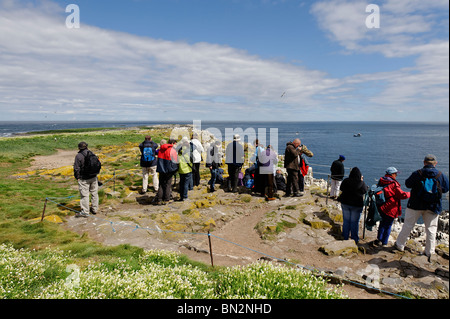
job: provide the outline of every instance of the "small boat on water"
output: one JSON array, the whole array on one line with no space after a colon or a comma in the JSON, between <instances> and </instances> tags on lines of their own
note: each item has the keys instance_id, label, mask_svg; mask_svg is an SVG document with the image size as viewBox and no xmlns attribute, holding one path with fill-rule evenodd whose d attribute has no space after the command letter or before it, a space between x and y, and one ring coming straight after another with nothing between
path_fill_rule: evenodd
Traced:
<instances>
[{"instance_id":1,"label":"small boat on water","mask_svg":"<svg viewBox=\"0 0 450 319\"><path fill-rule=\"evenodd\" d=\"M355 137L361 137L362 136L361 133L357 133L357 134L352 135Z\"/></svg>"}]
</instances>

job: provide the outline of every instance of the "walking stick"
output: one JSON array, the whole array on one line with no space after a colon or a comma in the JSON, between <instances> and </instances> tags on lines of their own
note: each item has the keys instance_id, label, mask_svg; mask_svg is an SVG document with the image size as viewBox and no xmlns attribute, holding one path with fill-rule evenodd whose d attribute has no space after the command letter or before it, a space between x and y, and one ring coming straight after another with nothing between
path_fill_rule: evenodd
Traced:
<instances>
[{"instance_id":1,"label":"walking stick","mask_svg":"<svg viewBox=\"0 0 450 319\"><path fill-rule=\"evenodd\" d=\"M365 239L366 222L367 206L368 208L367 197L368 197L366 193L365 196L366 198L364 203L365 205L364 210L364 214L363 231L363 239Z\"/></svg>"},{"instance_id":2,"label":"walking stick","mask_svg":"<svg viewBox=\"0 0 450 319\"><path fill-rule=\"evenodd\" d=\"M209 245L210 255L211 263L212 267L214 267L213 258L212 248L211 239L210 231L208 229L208 237Z\"/></svg>"},{"instance_id":3,"label":"walking stick","mask_svg":"<svg viewBox=\"0 0 450 319\"><path fill-rule=\"evenodd\" d=\"M326 205L328 205L329 190L329 184L330 176L328 173L327 186L327 193L326 191L327 195L326 200Z\"/></svg>"}]
</instances>

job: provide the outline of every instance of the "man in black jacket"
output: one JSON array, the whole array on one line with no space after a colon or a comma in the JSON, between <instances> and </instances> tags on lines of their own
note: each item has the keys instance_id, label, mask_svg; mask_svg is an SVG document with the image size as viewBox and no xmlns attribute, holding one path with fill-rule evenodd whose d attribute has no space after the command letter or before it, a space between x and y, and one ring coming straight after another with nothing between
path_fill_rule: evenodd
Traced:
<instances>
[{"instance_id":1,"label":"man in black jacket","mask_svg":"<svg viewBox=\"0 0 450 319\"><path fill-rule=\"evenodd\" d=\"M339 193L340 185L343 179L345 174L345 170L343 162L345 161L345 156L341 155L339 155L339 159L335 160L332 164L330 169L331 173L331 184L330 197L334 199L338 197Z\"/></svg>"},{"instance_id":2,"label":"man in black jacket","mask_svg":"<svg viewBox=\"0 0 450 319\"><path fill-rule=\"evenodd\" d=\"M142 189L141 193L146 193L148 186L148 180L149 174L152 175L153 185L155 192L158 192L159 186L159 182L156 169L157 167L157 151L158 145L152 141L152 136L146 136L144 141L139 146L141 153L140 165L142 168L143 182Z\"/></svg>"},{"instance_id":3,"label":"man in black jacket","mask_svg":"<svg viewBox=\"0 0 450 319\"><path fill-rule=\"evenodd\" d=\"M74 216L77 217L88 217L89 213L96 214L99 206L97 173L90 172L86 170L86 158L89 156L94 156L91 151L87 148L88 144L85 142L80 142L78 145L79 152L77 154L75 158L74 165L74 176L78 181L80 196L80 201L81 211ZM89 208L89 195L92 195L91 208Z\"/></svg>"},{"instance_id":4,"label":"man in black jacket","mask_svg":"<svg viewBox=\"0 0 450 319\"><path fill-rule=\"evenodd\" d=\"M229 143L227 146L225 154L226 154L226 163L228 166L229 179L228 180L228 192L238 192L237 187L238 183L239 173L244 162L244 148L240 141L240 136L236 134L233 137L233 142Z\"/></svg>"},{"instance_id":5,"label":"man in black jacket","mask_svg":"<svg viewBox=\"0 0 450 319\"><path fill-rule=\"evenodd\" d=\"M408 238L419 217L422 217L425 225L426 237L426 243L424 253L430 262L435 250L436 233L438 225L439 215L442 210L442 194L449 192L449 180L444 174L435 168L437 164L436 156L430 154L425 156L423 164L423 168L415 171L405 180L406 187L411 188L411 194L408 202L403 226L401 231L398 236L394 246L402 252ZM433 188L434 192L428 192L425 186L427 182L434 184Z\"/></svg>"}]
</instances>

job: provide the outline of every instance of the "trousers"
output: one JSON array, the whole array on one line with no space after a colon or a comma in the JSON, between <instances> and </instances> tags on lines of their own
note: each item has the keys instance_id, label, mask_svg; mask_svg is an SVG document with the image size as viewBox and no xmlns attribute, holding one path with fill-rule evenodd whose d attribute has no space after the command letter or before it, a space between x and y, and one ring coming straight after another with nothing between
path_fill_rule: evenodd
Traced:
<instances>
[{"instance_id":1,"label":"trousers","mask_svg":"<svg viewBox=\"0 0 450 319\"><path fill-rule=\"evenodd\" d=\"M402 229L397 237L396 244L399 248L403 249L409 236L419 217L422 217L425 225L426 236L425 255L430 256L434 253L435 249L436 237L437 232L439 215L429 210L415 210L408 207L405 212L405 218L404 223Z\"/></svg>"},{"instance_id":2,"label":"trousers","mask_svg":"<svg viewBox=\"0 0 450 319\"><path fill-rule=\"evenodd\" d=\"M159 188L159 181L158 176L156 170L157 167L155 166L151 166L153 167L142 167L143 183L142 189L143 191L147 191L148 185L148 179L149 175L152 175L153 185L155 192L157 192Z\"/></svg>"},{"instance_id":3,"label":"trousers","mask_svg":"<svg viewBox=\"0 0 450 319\"><path fill-rule=\"evenodd\" d=\"M159 187L158 191L157 196L158 201L168 201L171 199L172 191L172 184L174 173L159 173Z\"/></svg>"},{"instance_id":4,"label":"trousers","mask_svg":"<svg viewBox=\"0 0 450 319\"><path fill-rule=\"evenodd\" d=\"M97 213L99 205L98 190L98 183L97 176L93 178L87 180L81 179L78 180L78 183L80 195L80 199L81 213L85 214L89 214L90 209L89 206L89 194L92 198L91 202L94 213Z\"/></svg>"},{"instance_id":5,"label":"trousers","mask_svg":"<svg viewBox=\"0 0 450 319\"><path fill-rule=\"evenodd\" d=\"M287 171L288 177L287 175L286 195L290 195L291 194L291 190L293 191L294 195L298 193L299 193L299 170L291 169L288 168Z\"/></svg>"}]
</instances>

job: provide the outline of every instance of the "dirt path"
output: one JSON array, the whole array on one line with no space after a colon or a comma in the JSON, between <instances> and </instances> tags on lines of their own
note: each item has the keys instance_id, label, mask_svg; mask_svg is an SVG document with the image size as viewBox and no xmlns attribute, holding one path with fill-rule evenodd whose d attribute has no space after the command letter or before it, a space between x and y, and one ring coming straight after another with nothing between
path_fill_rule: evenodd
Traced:
<instances>
[{"instance_id":1,"label":"dirt path","mask_svg":"<svg viewBox=\"0 0 450 319\"><path fill-rule=\"evenodd\" d=\"M65 166L73 165L75 157L77 153L77 150L58 150L56 154L48 156L37 156L33 158L31 165L28 170L30 171L40 169L53 169Z\"/></svg>"},{"instance_id":2,"label":"dirt path","mask_svg":"<svg viewBox=\"0 0 450 319\"><path fill-rule=\"evenodd\" d=\"M357 271L365 269L370 261L379 264L385 278L389 275L394 283L399 277L404 284L411 279L419 285L435 285L435 277L434 271L438 266L448 272L448 261L439 257L439 264L422 264L421 258L415 254L397 255L385 250L373 251L368 254L356 254L347 259L340 256L327 256L318 250L324 241L337 241L325 230L312 230L310 226L300 223L294 228L281 233L273 240L263 240L254 228L268 212L287 213L281 206L296 205L312 200L311 194L298 199L287 198L271 202L258 203L258 197L252 197L251 204L218 205L210 209L200 210L203 215L213 214L220 210L230 214L231 218L224 221L214 217L218 224L211 235L214 266L226 266L245 265L256 262L259 258L268 259L266 255L291 260L300 265L318 269L330 269L334 272L339 268ZM136 231L129 225L137 224L143 227L155 228L154 217L169 212L178 214L187 208L176 202L158 207L134 203L126 205L120 203L114 207L103 207L102 212L95 217L86 219L82 218L67 217L63 227L80 234L86 234L93 239L107 245L131 244L146 249L161 249L177 251L192 259L207 264L211 263L209 252L208 235L197 236L167 236L157 231L143 230ZM72 164L77 151L58 151L56 155L36 157L31 169L51 169ZM375 294L366 290L347 284L343 287L351 299L392 299L387 295ZM239 195L218 191L220 198L233 202ZM139 203L137 194L132 194L130 198L134 198ZM365 242L372 240L369 235ZM114 231L110 221L114 221Z\"/></svg>"},{"instance_id":3,"label":"dirt path","mask_svg":"<svg viewBox=\"0 0 450 319\"><path fill-rule=\"evenodd\" d=\"M256 224L261 221L265 213L269 212L273 208L269 206L259 209L235 219L225 225L220 229L215 230L211 238L213 253L213 261L215 266L228 266L245 265L250 264L260 259L283 263L279 258L280 254L289 258L298 255L294 253L287 253L275 245L270 245L263 241L255 229ZM393 297L385 295L381 295L352 285L344 285L344 290L349 297L353 299L393 299ZM319 268L326 268L329 264L329 259L325 258L322 253L311 250L305 250L302 256L302 260L310 265L319 266ZM208 244L205 239L199 247L200 252L183 252L191 258L208 264L211 262L210 255L206 253L210 250Z\"/></svg>"},{"instance_id":4,"label":"dirt path","mask_svg":"<svg viewBox=\"0 0 450 319\"><path fill-rule=\"evenodd\" d=\"M226 266L243 265L251 263L265 255L275 256L277 252L273 248L262 241L255 229L256 224L261 220L264 215L271 208L260 208L235 219L226 224L212 233L211 238L212 247L213 251L214 265L221 266ZM203 251L209 251L209 246L205 240L199 247ZM205 262L210 262L209 254Z\"/></svg>"}]
</instances>

